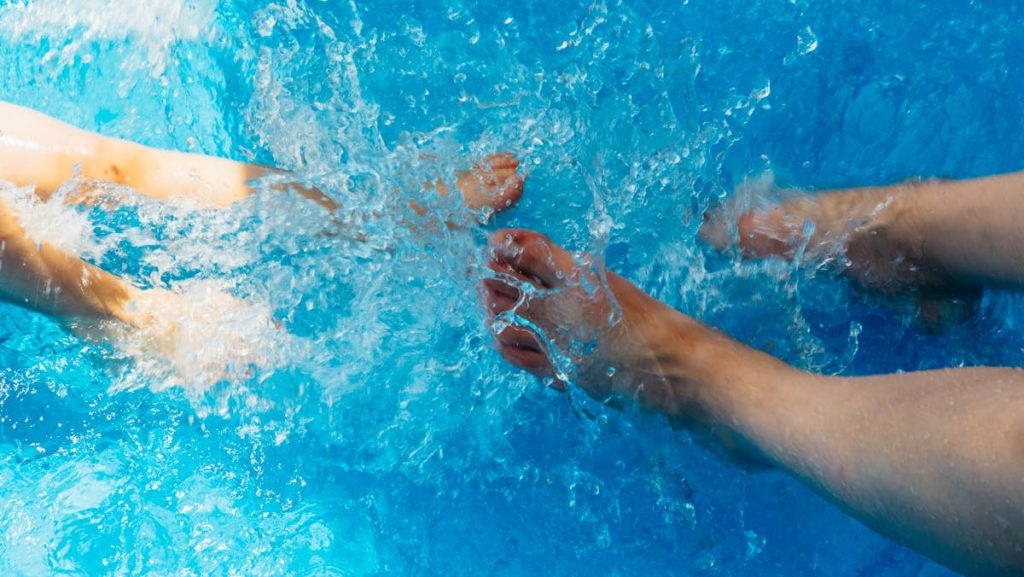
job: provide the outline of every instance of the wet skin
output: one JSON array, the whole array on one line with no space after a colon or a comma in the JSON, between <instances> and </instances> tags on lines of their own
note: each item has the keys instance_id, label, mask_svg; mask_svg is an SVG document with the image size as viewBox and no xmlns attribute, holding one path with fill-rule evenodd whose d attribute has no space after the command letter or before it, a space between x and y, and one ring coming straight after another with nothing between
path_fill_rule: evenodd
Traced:
<instances>
[{"instance_id":1,"label":"wet skin","mask_svg":"<svg viewBox=\"0 0 1024 577\"><path fill-rule=\"evenodd\" d=\"M738 210L727 205L708 212L699 235L718 249L735 247L744 258L797 258L814 267L826 263L865 290L895 304L909 303L916 311L917 326L928 331L941 331L972 316L984 286L1024 290L1024 239L1024 173L1020 172L967 180L917 179L890 185L821 192L813 194L785 190L787 200L762 208Z\"/></svg>"},{"instance_id":2,"label":"wet skin","mask_svg":"<svg viewBox=\"0 0 1024 577\"><path fill-rule=\"evenodd\" d=\"M1020 575L1024 569L1024 380L1022 371L1002 368L957 369L854 378L825 377L800 371L768 355L752 349L660 303L620 276L592 268L536 232L505 229L494 234L488 248L488 264L494 274L482 282L483 301L493 321L497 349L507 361L559 386L579 385L598 399L637 403L722 444L735 454L780 467L874 529L969 575L990 576Z\"/></svg>"},{"instance_id":3,"label":"wet skin","mask_svg":"<svg viewBox=\"0 0 1024 577\"><path fill-rule=\"evenodd\" d=\"M204 155L157 149L82 130L36 111L0 101L0 180L30 188L44 200L70 180L77 192L61 198L68 202L92 202L99 183L113 182L129 188L127 194L137 193L163 202L184 199L202 207L222 208L248 197L262 187L277 191L291 190L326 209L324 213L325 230L341 224L333 220L336 202L315 188L299 183L286 171ZM185 350L194 343L182 343L194 332L184 328L192 302L180 292L158 288L142 289L40 239L32 238L10 206L0 199L0 293L0 298L50 315L87 333L107 337L128 327L129 333L145 343L138 356L178 357L174 349ZM518 161L507 152L486 157L458 175L455 186L468 208L501 211L516 203L523 191L523 176L518 173ZM228 356L241 354L253 358L273 355L235 335L224 333L217 338ZM211 309L228 316L243 313L252 306L225 293L210 294ZM234 360L214 357L202 372L212 375L221 374L216 365ZM438 182L439 193L448 191ZM108 196L102 202L117 202Z\"/></svg>"}]
</instances>

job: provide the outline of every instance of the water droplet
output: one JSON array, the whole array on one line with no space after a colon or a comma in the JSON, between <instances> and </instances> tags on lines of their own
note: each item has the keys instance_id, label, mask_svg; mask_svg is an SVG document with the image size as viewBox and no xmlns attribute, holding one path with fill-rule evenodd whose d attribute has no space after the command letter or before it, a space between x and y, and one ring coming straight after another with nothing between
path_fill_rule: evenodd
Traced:
<instances>
[{"instance_id":1,"label":"water droplet","mask_svg":"<svg viewBox=\"0 0 1024 577\"><path fill-rule=\"evenodd\" d=\"M808 26L797 36L798 46L798 51L800 55L806 55L815 51L819 47L818 38L810 26Z\"/></svg>"},{"instance_id":2,"label":"water droplet","mask_svg":"<svg viewBox=\"0 0 1024 577\"><path fill-rule=\"evenodd\" d=\"M753 97L757 100L762 100L770 96L771 92L771 86L770 81L766 80L764 86L758 89L753 92Z\"/></svg>"}]
</instances>

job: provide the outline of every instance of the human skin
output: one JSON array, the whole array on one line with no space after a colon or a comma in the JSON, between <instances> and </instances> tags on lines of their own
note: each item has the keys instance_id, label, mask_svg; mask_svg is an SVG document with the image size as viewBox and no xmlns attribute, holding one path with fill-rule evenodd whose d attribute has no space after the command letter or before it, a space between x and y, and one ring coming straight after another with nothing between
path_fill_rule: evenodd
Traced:
<instances>
[{"instance_id":1,"label":"human skin","mask_svg":"<svg viewBox=\"0 0 1024 577\"><path fill-rule=\"evenodd\" d=\"M962 286L990 286L1024 288L1024 234L1024 171L969 180L930 180L910 181L889 186L860 188L807 195L762 211L752 211L740 216L738 242L749 256L788 256L796 245L804 241L803 222L814 222L816 234L810 240L811 247L832 241L844 241L854 267L873 267L880 278L864 278L875 289L884 281L900 282L907 286L928 287L943 284ZM897 269L882 261L866 262L880 256L899 256L909 260ZM910 264L924 270L910 272ZM881 276L884 267L889 274Z\"/></svg>"},{"instance_id":2,"label":"human skin","mask_svg":"<svg viewBox=\"0 0 1024 577\"><path fill-rule=\"evenodd\" d=\"M331 211L338 208L334 201L316 189L288 181L285 171L211 156L158 149L85 131L31 109L0 101L0 179L21 186L33 186L35 193L45 200L74 175L80 177L83 196L88 197L90 182L107 182L125 185L138 193L164 202L184 198L206 207L223 208L256 192L252 180L269 176L275 189L291 189ZM175 299L176 294L161 289L144 291L40 239L31 238L7 204L0 200L0 241L4 247L0 257L0 298L64 319L111 319L137 326L157 321L149 314L141 314L132 303L144 298ZM489 207L498 212L514 204L522 194L523 178L517 173L518 161L506 152L487 157L458 175L456 188L469 208ZM441 181L435 185L443 195L448 190Z\"/></svg>"},{"instance_id":3,"label":"human skin","mask_svg":"<svg viewBox=\"0 0 1024 577\"><path fill-rule=\"evenodd\" d=\"M583 266L569 253L531 230L497 231L488 248L489 264L495 275L482 283L488 313L502 320L495 338L499 352L511 363L560 386L557 375L564 374L597 398L620 402L634 402L700 434L719 440L737 456L757 459L783 469L867 525L963 573L974 576L1010 576L1024 573L1024 372L1007 368L966 368L854 378L830 377L806 373L742 344L666 306L616 274ZM572 341L591 343L592 353L572 356L573 366L556 371L545 344L526 324L540 329L558 352L572 350ZM612 323L613 301L622 315Z\"/></svg>"},{"instance_id":4,"label":"human skin","mask_svg":"<svg viewBox=\"0 0 1024 577\"><path fill-rule=\"evenodd\" d=\"M790 193L786 201L765 208L741 211L722 207L708 214L699 235L717 248L736 246L746 258L798 257L813 265L828 261L837 263L839 270L864 290L912 304L927 328L938 329L963 319L984 287L1024 289L1024 217L1024 171L969 180L912 180L888 186L867 187L816 193Z\"/></svg>"}]
</instances>

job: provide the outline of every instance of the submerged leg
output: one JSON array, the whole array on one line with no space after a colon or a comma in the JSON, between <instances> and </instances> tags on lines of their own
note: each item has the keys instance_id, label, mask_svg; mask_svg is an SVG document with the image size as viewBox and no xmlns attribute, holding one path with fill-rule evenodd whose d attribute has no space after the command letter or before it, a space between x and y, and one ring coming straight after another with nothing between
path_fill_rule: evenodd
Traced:
<instances>
[{"instance_id":1,"label":"submerged leg","mask_svg":"<svg viewBox=\"0 0 1024 577\"><path fill-rule=\"evenodd\" d=\"M1024 289L1024 253L1017 249L1024 243L1024 172L962 181L913 181L890 186L862 188L800 196L766 209L752 210L736 215L708 214L700 235L719 249L735 243L743 255L756 258L778 256L791 259L803 248L803 257L812 260L837 259L844 273L866 289L894 296L908 295L918 300L922 316L955 314L986 285ZM731 233L730 219L736 219Z\"/></svg>"},{"instance_id":2,"label":"submerged leg","mask_svg":"<svg viewBox=\"0 0 1024 577\"><path fill-rule=\"evenodd\" d=\"M502 230L493 237L489 262L500 278L485 281L486 306L496 316L512 309L546 334L545 342L521 326L508 326L497 334L498 351L511 363L545 377L564 373L553 366L541 343L551 341L561 351L571 350L572 341L593 343L569 373L573 381L600 398L627 398L722 441L727 447L779 466L874 529L969 575L1019 575L1024 569L1024 387L1024 372L993 368L959 369L858 378L828 378L803 372L737 342L660 303L621 277L607 272L607 291L600 287L594 271L576 264L574 257L535 232ZM613 298L621 308L621 320L613 324L608 320Z\"/></svg>"},{"instance_id":3,"label":"submerged leg","mask_svg":"<svg viewBox=\"0 0 1024 577\"><path fill-rule=\"evenodd\" d=\"M0 199L0 298L63 319L72 319L78 317L119 320L132 323L128 305L141 291L123 280L51 245L31 238L18 221L8 204Z\"/></svg>"}]
</instances>

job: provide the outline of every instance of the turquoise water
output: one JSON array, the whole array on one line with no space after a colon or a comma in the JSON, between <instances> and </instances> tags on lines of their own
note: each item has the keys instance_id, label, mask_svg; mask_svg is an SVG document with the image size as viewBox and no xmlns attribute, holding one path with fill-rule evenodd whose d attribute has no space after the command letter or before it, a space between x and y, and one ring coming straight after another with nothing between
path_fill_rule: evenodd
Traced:
<instances>
[{"instance_id":1,"label":"turquoise water","mask_svg":"<svg viewBox=\"0 0 1024 577\"><path fill-rule=\"evenodd\" d=\"M340 200L344 235L324 234L322 212L298 198L266 191L221 213L136 200L114 208L33 207L68 247L143 286L172 286L199 297L209 282L270 312L282 330L261 333L246 319L196 326L195 342L234 327L264 346L268 362L238 370L215 386L169 376L162 366L136 361L124 343L96 344L66 331L46 318L4 304L0 332L0 574L9 575L429 575L944 576L949 572L872 533L780 473L747 471L718 457L651 415L614 413L579 394L560 395L506 366L492 349L475 290L486 230L450 199L435 199L420 185L498 149L517 153L530 175L522 204L490 225L533 227L576 249L592 249L652 294L798 366L835 374L1024 361L1018 298L988 293L976 319L939 337L914 333L907 315L857 294L839 279L775 262L745 264L707 249L695 236L700 213L747 178L771 172L780 184L817 188L893 181L916 175L962 177L1020 168L1024 75L1021 8L1004 2L839 2L699 0L684 2L500 3L154 0L46 0L0 3L0 98L33 107L82 127L156 146L222 155L286 167ZM419 220L405 206L409 198L431 207Z\"/></svg>"}]
</instances>

